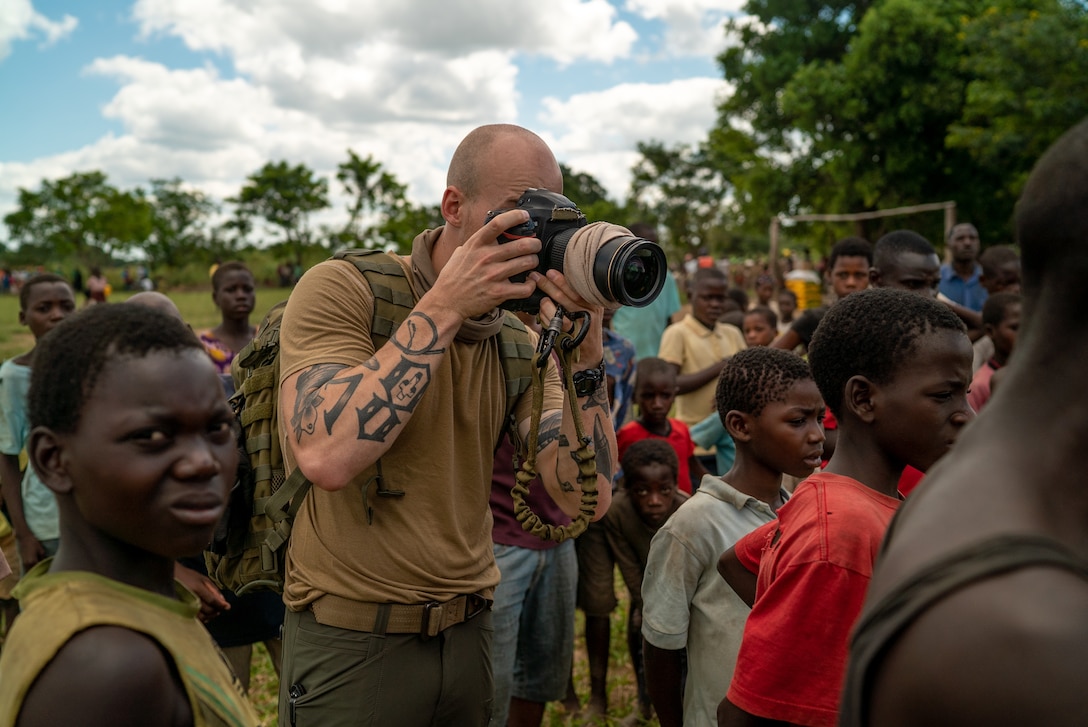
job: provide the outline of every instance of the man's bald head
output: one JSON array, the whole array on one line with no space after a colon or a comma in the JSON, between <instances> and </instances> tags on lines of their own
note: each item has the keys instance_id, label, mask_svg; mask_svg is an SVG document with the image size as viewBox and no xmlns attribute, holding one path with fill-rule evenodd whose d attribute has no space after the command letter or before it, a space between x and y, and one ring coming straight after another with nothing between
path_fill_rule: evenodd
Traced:
<instances>
[{"instance_id":1,"label":"man's bald head","mask_svg":"<svg viewBox=\"0 0 1088 727\"><path fill-rule=\"evenodd\" d=\"M183 318L176 304L167 296L157 291L143 291L135 294L125 301L126 303L140 305L158 310L173 316L179 320L183 321Z\"/></svg>"},{"instance_id":2,"label":"man's bald head","mask_svg":"<svg viewBox=\"0 0 1088 727\"><path fill-rule=\"evenodd\" d=\"M518 137L540 147L550 155L550 151L545 143L539 136L525 128L511 124L492 124L476 128L465 137L454 152L447 172L447 186L456 187L468 197L474 197L478 192L483 173L482 166L489 157L492 147L501 140Z\"/></svg>"}]
</instances>

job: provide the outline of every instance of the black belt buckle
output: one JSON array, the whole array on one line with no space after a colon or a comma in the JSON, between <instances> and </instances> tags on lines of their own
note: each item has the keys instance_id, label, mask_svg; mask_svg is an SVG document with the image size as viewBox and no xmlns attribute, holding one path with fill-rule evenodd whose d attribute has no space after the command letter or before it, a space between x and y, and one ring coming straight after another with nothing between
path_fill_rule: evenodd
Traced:
<instances>
[{"instance_id":1,"label":"black belt buckle","mask_svg":"<svg viewBox=\"0 0 1088 727\"><path fill-rule=\"evenodd\" d=\"M491 601L476 594L472 594L467 597L465 617L464 621L468 621L482 613L490 608Z\"/></svg>"}]
</instances>

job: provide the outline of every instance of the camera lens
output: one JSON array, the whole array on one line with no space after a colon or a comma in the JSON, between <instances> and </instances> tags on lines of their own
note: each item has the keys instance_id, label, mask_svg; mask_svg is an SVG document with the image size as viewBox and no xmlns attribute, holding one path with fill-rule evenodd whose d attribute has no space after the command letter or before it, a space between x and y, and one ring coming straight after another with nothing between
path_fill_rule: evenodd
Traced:
<instances>
[{"instance_id":1,"label":"camera lens","mask_svg":"<svg viewBox=\"0 0 1088 727\"><path fill-rule=\"evenodd\" d=\"M667 261L663 250L655 243L644 239L632 237L617 237L602 246L595 258L593 275L596 285L602 292L607 291L609 298L623 305L638 307L646 306L655 299L663 287L667 270Z\"/></svg>"}]
</instances>

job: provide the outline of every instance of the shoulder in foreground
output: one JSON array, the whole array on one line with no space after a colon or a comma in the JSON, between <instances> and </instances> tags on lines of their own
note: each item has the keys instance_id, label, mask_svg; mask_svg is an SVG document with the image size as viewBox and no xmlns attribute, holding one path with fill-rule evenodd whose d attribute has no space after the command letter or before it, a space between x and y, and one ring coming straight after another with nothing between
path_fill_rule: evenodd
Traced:
<instances>
[{"instance_id":1,"label":"shoulder in foreground","mask_svg":"<svg viewBox=\"0 0 1088 727\"><path fill-rule=\"evenodd\" d=\"M1032 724L1054 726L1088 725L1088 671L1083 668L1088 645L1088 579L1069 570L1052 567L1029 567L969 585L929 607L894 642L873 678L868 724L892 727L923 724L935 727L974 724L991 726Z\"/></svg>"},{"instance_id":2,"label":"shoulder in foreground","mask_svg":"<svg viewBox=\"0 0 1088 727\"><path fill-rule=\"evenodd\" d=\"M79 633L70 640L38 676L24 702L18 722L19 726L76 724L92 727L96 725L175 725L192 724L191 710L171 660L152 638L129 629L112 626L99 626Z\"/></svg>"}]
</instances>

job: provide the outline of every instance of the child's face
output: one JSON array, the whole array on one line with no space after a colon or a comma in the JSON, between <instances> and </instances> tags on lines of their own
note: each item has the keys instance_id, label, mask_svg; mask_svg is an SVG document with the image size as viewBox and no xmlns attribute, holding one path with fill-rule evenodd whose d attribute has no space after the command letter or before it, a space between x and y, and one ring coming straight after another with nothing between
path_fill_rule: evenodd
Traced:
<instances>
[{"instance_id":1,"label":"child's face","mask_svg":"<svg viewBox=\"0 0 1088 727\"><path fill-rule=\"evenodd\" d=\"M923 335L917 341L913 351L903 358L890 381L879 385L874 393L874 426L883 448L899 462L910 465L924 472L949 450L963 428L975 414L965 398L972 378L973 351L967 335L958 331L940 330Z\"/></svg>"},{"instance_id":2,"label":"child's face","mask_svg":"<svg viewBox=\"0 0 1088 727\"><path fill-rule=\"evenodd\" d=\"M672 501L676 484L676 477L674 471L664 463L649 463L637 469L632 473L626 473L628 490L635 509L642 521L652 527L659 527L667 517Z\"/></svg>"},{"instance_id":3,"label":"child's face","mask_svg":"<svg viewBox=\"0 0 1088 727\"><path fill-rule=\"evenodd\" d=\"M29 292L26 309L19 312L19 322L28 327L37 341L76 309L76 305L73 291L65 282L43 282L34 285Z\"/></svg>"},{"instance_id":4,"label":"child's face","mask_svg":"<svg viewBox=\"0 0 1088 727\"><path fill-rule=\"evenodd\" d=\"M695 285L692 292L692 314L695 319L709 328L713 328L725 310L726 293L727 287L724 281L709 279L704 279Z\"/></svg>"},{"instance_id":5,"label":"child's face","mask_svg":"<svg viewBox=\"0 0 1088 727\"><path fill-rule=\"evenodd\" d=\"M1012 351L1016 344L1021 315L1021 303L1012 303L1005 308L1004 315L1000 323L996 326L986 326L986 332L992 340L996 351L1007 356Z\"/></svg>"},{"instance_id":6,"label":"child's face","mask_svg":"<svg viewBox=\"0 0 1088 727\"><path fill-rule=\"evenodd\" d=\"M781 293L778 298L779 311L782 318L787 320L791 318L796 309L796 303L794 297L787 293Z\"/></svg>"},{"instance_id":7,"label":"child's face","mask_svg":"<svg viewBox=\"0 0 1088 727\"><path fill-rule=\"evenodd\" d=\"M634 397L642 418L648 423L659 424L665 422L676 396L677 387L675 376L663 373L658 373L637 380Z\"/></svg>"},{"instance_id":8,"label":"child's face","mask_svg":"<svg viewBox=\"0 0 1088 727\"><path fill-rule=\"evenodd\" d=\"M993 280L982 280L990 295L998 292L1021 293L1021 265L1019 260L1011 260L998 268Z\"/></svg>"},{"instance_id":9,"label":"child's face","mask_svg":"<svg viewBox=\"0 0 1088 727\"><path fill-rule=\"evenodd\" d=\"M880 284L884 287L895 288L919 294L931 298L936 298L940 279L940 263L936 254L927 255L913 252L902 252L894 262L887 265L880 275Z\"/></svg>"},{"instance_id":10,"label":"child's face","mask_svg":"<svg viewBox=\"0 0 1088 727\"><path fill-rule=\"evenodd\" d=\"M758 300L761 305L767 305L773 296L774 291L774 287L773 283L766 282L757 285L755 289L756 295Z\"/></svg>"},{"instance_id":11,"label":"child's face","mask_svg":"<svg viewBox=\"0 0 1088 727\"><path fill-rule=\"evenodd\" d=\"M240 270L234 270L224 275L218 289L214 291L213 298L217 306L224 316L231 318L245 318L251 314L255 306L255 286L253 277L250 273Z\"/></svg>"},{"instance_id":12,"label":"child's face","mask_svg":"<svg viewBox=\"0 0 1088 727\"><path fill-rule=\"evenodd\" d=\"M769 469L798 477L807 476L820 466L825 438L823 424L826 411L822 397L813 379L795 381L782 400L768 403L757 416L750 419L749 430L751 436L749 447L754 457Z\"/></svg>"},{"instance_id":13,"label":"child's face","mask_svg":"<svg viewBox=\"0 0 1088 727\"><path fill-rule=\"evenodd\" d=\"M743 331L746 342L749 347L768 346L775 338L777 333L776 329L771 327L769 322L765 316L758 313L745 315L743 326Z\"/></svg>"},{"instance_id":14,"label":"child's face","mask_svg":"<svg viewBox=\"0 0 1088 727\"><path fill-rule=\"evenodd\" d=\"M211 360L198 348L179 352L158 352L139 358L124 358L107 364L85 402L76 433L60 436L64 475L71 486L72 497L83 519L103 535L139 550L170 558L197 554L207 545L222 515L236 474L237 454L232 413Z\"/></svg>"},{"instance_id":15,"label":"child's face","mask_svg":"<svg viewBox=\"0 0 1088 727\"><path fill-rule=\"evenodd\" d=\"M863 256L838 256L835 261L834 266L827 272L834 294L839 298L843 298L851 293L866 289L869 285L869 273L870 267L869 260Z\"/></svg>"}]
</instances>

